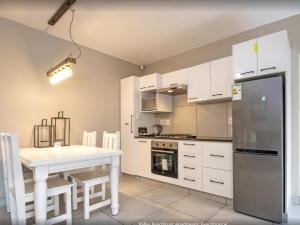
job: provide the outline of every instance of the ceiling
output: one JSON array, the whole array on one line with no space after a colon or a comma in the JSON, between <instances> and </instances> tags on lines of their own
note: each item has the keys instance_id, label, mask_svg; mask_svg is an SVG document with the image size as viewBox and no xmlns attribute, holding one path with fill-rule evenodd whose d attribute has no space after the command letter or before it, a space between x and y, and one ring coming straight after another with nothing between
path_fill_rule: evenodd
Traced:
<instances>
[{"instance_id":1,"label":"ceiling","mask_svg":"<svg viewBox=\"0 0 300 225\"><path fill-rule=\"evenodd\" d=\"M281 1L285 4L273 1L271 6L269 1L247 1L230 1L225 4L220 1L191 1L159 1L155 0L149 1L124 1L84 0L77 0L73 6L75 10L75 17L73 27L73 37L80 44L139 65L147 65L160 60L222 39L259 26L269 23L300 13L300 1ZM0 5L0 16L62 38L69 41L69 25L71 17L70 10L61 18L55 26L48 26L47 22L64 0L39 1L1 0Z\"/></svg>"}]
</instances>

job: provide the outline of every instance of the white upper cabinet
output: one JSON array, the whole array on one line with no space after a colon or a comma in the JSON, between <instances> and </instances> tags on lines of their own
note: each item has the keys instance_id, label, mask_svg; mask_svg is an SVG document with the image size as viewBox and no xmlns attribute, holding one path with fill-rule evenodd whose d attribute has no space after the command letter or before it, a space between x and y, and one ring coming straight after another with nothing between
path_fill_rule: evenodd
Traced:
<instances>
[{"instance_id":1,"label":"white upper cabinet","mask_svg":"<svg viewBox=\"0 0 300 225\"><path fill-rule=\"evenodd\" d=\"M288 66L287 59L289 58L286 53L288 52L290 47L289 46L288 36L286 31L279 31L281 32L274 33L257 39L258 45L258 74L261 75L273 73L286 71Z\"/></svg>"},{"instance_id":2,"label":"white upper cabinet","mask_svg":"<svg viewBox=\"0 0 300 225\"><path fill-rule=\"evenodd\" d=\"M233 73L234 79L240 79L255 76L257 75L257 43L256 39L252 40L238 44L233 46Z\"/></svg>"},{"instance_id":3,"label":"white upper cabinet","mask_svg":"<svg viewBox=\"0 0 300 225\"><path fill-rule=\"evenodd\" d=\"M170 87L180 85L187 85L187 69L182 69L180 70L179 70L168 73L162 75L162 88Z\"/></svg>"},{"instance_id":4,"label":"white upper cabinet","mask_svg":"<svg viewBox=\"0 0 300 225\"><path fill-rule=\"evenodd\" d=\"M232 85L233 81L232 72L232 56L220 59L211 62L211 67L210 65L211 73L211 99L228 98L232 97Z\"/></svg>"},{"instance_id":5,"label":"white upper cabinet","mask_svg":"<svg viewBox=\"0 0 300 225\"><path fill-rule=\"evenodd\" d=\"M205 101L210 99L210 63L206 63L200 65L194 66L187 69L188 77L188 102L190 102Z\"/></svg>"},{"instance_id":6,"label":"white upper cabinet","mask_svg":"<svg viewBox=\"0 0 300 225\"><path fill-rule=\"evenodd\" d=\"M155 74L151 74L140 77L140 91L155 90L159 88L161 88L161 75L157 73L153 73Z\"/></svg>"}]
</instances>

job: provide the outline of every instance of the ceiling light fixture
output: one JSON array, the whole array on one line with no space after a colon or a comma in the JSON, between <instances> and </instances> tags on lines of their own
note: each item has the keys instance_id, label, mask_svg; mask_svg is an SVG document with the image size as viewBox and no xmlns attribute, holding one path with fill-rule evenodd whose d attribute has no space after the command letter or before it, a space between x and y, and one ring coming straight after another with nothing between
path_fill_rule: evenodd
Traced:
<instances>
[{"instance_id":1,"label":"ceiling light fixture","mask_svg":"<svg viewBox=\"0 0 300 225\"><path fill-rule=\"evenodd\" d=\"M72 42L78 50L79 52L77 56L73 58L70 52L69 57L68 57L58 64L50 69L51 70L47 71L47 75L49 78L50 83L54 85L72 76L73 74L71 67L76 64L76 60L81 56L81 50L79 46L74 40L72 36L72 28L74 17L75 10L69 7L76 1L74 0L66 0L53 16L48 22L48 24L53 25L57 22L68 9L70 9L72 13L72 18L69 27L69 35Z\"/></svg>"}]
</instances>

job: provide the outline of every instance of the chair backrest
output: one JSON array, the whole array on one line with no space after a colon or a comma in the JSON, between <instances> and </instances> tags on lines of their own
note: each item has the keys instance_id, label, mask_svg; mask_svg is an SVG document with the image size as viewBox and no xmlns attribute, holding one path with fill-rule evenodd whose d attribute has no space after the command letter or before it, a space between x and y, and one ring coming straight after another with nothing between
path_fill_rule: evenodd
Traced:
<instances>
[{"instance_id":1,"label":"chair backrest","mask_svg":"<svg viewBox=\"0 0 300 225\"><path fill-rule=\"evenodd\" d=\"M88 146L95 147L96 145L96 141L97 135L96 131L90 132L84 131L83 134L83 144L84 146Z\"/></svg>"},{"instance_id":2,"label":"chair backrest","mask_svg":"<svg viewBox=\"0 0 300 225\"><path fill-rule=\"evenodd\" d=\"M18 139L16 134L11 134L7 133L5 134L1 134L1 142L4 148L6 160L7 170L7 175L8 185L9 189L14 191L15 198L18 216L18 220L19 224L23 224L26 220L25 197L25 188L23 174L19 148Z\"/></svg>"},{"instance_id":3,"label":"chair backrest","mask_svg":"<svg viewBox=\"0 0 300 225\"><path fill-rule=\"evenodd\" d=\"M118 131L115 133L109 133L105 131L103 133L103 140L102 147L108 149L112 150L116 150L120 149L120 132Z\"/></svg>"}]
</instances>

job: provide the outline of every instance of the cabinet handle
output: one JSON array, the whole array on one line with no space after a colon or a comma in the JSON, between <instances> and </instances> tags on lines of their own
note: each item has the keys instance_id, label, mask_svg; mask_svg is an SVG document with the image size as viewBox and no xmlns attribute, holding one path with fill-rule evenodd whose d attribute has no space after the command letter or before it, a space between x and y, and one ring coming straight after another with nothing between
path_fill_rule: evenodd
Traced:
<instances>
[{"instance_id":1,"label":"cabinet handle","mask_svg":"<svg viewBox=\"0 0 300 225\"><path fill-rule=\"evenodd\" d=\"M256 72L254 71L247 71L249 72L244 72L239 75L244 75Z\"/></svg>"},{"instance_id":2,"label":"cabinet handle","mask_svg":"<svg viewBox=\"0 0 300 225\"><path fill-rule=\"evenodd\" d=\"M150 85L150 86L147 87L149 88L154 88L155 86L154 85Z\"/></svg>"},{"instance_id":3,"label":"cabinet handle","mask_svg":"<svg viewBox=\"0 0 300 225\"><path fill-rule=\"evenodd\" d=\"M129 123L124 123L124 125L129 125Z\"/></svg>"},{"instance_id":4,"label":"cabinet handle","mask_svg":"<svg viewBox=\"0 0 300 225\"><path fill-rule=\"evenodd\" d=\"M184 145L191 146L195 146L195 144L191 143L183 143Z\"/></svg>"},{"instance_id":5,"label":"cabinet handle","mask_svg":"<svg viewBox=\"0 0 300 225\"><path fill-rule=\"evenodd\" d=\"M275 70L277 68L275 67L270 67L268 68L260 69L261 72L268 70Z\"/></svg>"},{"instance_id":6,"label":"cabinet handle","mask_svg":"<svg viewBox=\"0 0 300 225\"><path fill-rule=\"evenodd\" d=\"M148 141L138 141L141 143L146 143Z\"/></svg>"},{"instance_id":7,"label":"cabinet handle","mask_svg":"<svg viewBox=\"0 0 300 225\"><path fill-rule=\"evenodd\" d=\"M179 84L176 83L172 83L174 84L170 84L169 86L177 86Z\"/></svg>"},{"instance_id":8,"label":"cabinet handle","mask_svg":"<svg viewBox=\"0 0 300 225\"><path fill-rule=\"evenodd\" d=\"M209 155L212 157L217 157L224 158L224 155L212 154Z\"/></svg>"},{"instance_id":9,"label":"cabinet handle","mask_svg":"<svg viewBox=\"0 0 300 225\"><path fill-rule=\"evenodd\" d=\"M195 182L195 179L189 179L184 177L184 180L186 180L190 181Z\"/></svg>"},{"instance_id":10,"label":"cabinet handle","mask_svg":"<svg viewBox=\"0 0 300 225\"><path fill-rule=\"evenodd\" d=\"M131 128L133 128L132 124L133 120L133 115L131 115L131 120L130 127L131 133L133 133L133 129Z\"/></svg>"},{"instance_id":11,"label":"cabinet handle","mask_svg":"<svg viewBox=\"0 0 300 225\"><path fill-rule=\"evenodd\" d=\"M183 155L184 157L195 158L195 156L189 155Z\"/></svg>"},{"instance_id":12,"label":"cabinet handle","mask_svg":"<svg viewBox=\"0 0 300 225\"><path fill-rule=\"evenodd\" d=\"M196 170L194 169L196 168L185 166L183 167L186 169Z\"/></svg>"},{"instance_id":13,"label":"cabinet handle","mask_svg":"<svg viewBox=\"0 0 300 225\"><path fill-rule=\"evenodd\" d=\"M193 100L197 99L197 97L190 97L189 100Z\"/></svg>"},{"instance_id":14,"label":"cabinet handle","mask_svg":"<svg viewBox=\"0 0 300 225\"><path fill-rule=\"evenodd\" d=\"M222 96L224 94L214 94L212 95L213 97L218 96Z\"/></svg>"},{"instance_id":15,"label":"cabinet handle","mask_svg":"<svg viewBox=\"0 0 300 225\"><path fill-rule=\"evenodd\" d=\"M209 179L211 180L208 180L212 183L216 183L219 184L224 185L224 182L217 181Z\"/></svg>"}]
</instances>

